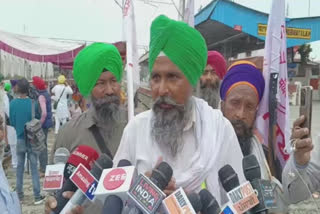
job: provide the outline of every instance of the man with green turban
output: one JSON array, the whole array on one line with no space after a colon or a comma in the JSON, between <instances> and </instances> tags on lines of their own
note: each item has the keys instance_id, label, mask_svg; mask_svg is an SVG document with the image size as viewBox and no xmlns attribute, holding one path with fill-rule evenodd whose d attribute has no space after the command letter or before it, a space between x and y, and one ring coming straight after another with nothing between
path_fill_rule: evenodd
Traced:
<instances>
[{"instance_id":1,"label":"man with green turban","mask_svg":"<svg viewBox=\"0 0 320 214\"><path fill-rule=\"evenodd\" d=\"M161 15L152 22L151 31L149 59L149 67L151 75L150 83L153 102L152 109L140 114L130 121L124 131L120 145L114 159L115 165L122 159L126 159L135 165L139 173L144 173L152 170L160 160L166 161L173 169L173 179L166 188L165 193L169 194L178 187L182 187L188 192L198 192L204 185L215 196L220 203L225 203L226 195L218 180L218 170L227 164L231 165L237 173L241 184L245 180L242 168L242 155L238 141L231 123L224 117L220 111L212 109L205 101L192 96L193 88L199 80L206 66L207 60L207 50L205 41L199 32L185 23L173 20Z\"/></svg>"},{"instance_id":2,"label":"man with green turban","mask_svg":"<svg viewBox=\"0 0 320 214\"><path fill-rule=\"evenodd\" d=\"M71 153L78 145L87 145L93 148L100 154L105 153L112 157L117 150L121 137L123 129L126 123L125 119L119 117L127 114L124 113L120 114L120 92L123 67L121 58L118 50L114 45L102 43L93 43L79 52L75 59L73 69L73 76L81 94L91 101L91 107L85 112L78 117L68 122L60 131L56 138L56 142L52 151L51 160L56 149L60 147L66 147ZM46 207L46 213L50 213L50 210L56 206L54 197L50 197L47 202ZM91 206L85 209L84 213L96 213L95 210L103 205L99 206ZM79 207L75 209L81 209Z\"/></svg>"}]
</instances>

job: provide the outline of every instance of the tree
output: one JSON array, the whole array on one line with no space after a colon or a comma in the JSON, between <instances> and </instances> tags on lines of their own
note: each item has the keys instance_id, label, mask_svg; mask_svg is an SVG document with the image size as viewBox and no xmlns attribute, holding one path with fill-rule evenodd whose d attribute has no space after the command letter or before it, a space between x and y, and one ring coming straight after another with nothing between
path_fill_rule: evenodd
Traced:
<instances>
[{"instance_id":1,"label":"tree","mask_svg":"<svg viewBox=\"0 0 320 214\"><path fill-rule=\"evenodd\" d=\"M301 59L301 63L303 64L307 64L308 61L310 61L309 56L310 58L310 54L312 51L312 49L310 44L304 44L300 46L298 50L299 55L300 53Z\"/></svg>"}]
</instances>

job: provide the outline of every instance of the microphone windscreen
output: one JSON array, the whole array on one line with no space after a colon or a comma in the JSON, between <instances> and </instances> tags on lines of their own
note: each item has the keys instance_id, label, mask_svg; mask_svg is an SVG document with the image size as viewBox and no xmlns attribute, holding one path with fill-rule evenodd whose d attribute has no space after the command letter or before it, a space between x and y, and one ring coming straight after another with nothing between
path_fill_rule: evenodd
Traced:
<instances>
[{"instance_id":1,"label":"microphone windscreen","mask_svg":"<svg viewBox=\"0 0 320 214\"><path fill-rule=\"evenodd\" d=\"M221 211L218 203L214 196L206 189L204 189L200 191L199 195L201 200L202 206L201 214L219 214L220 212Z\"/></svg>"},{"instance_id":2,"label":"microphone windscreen","mask_svg":"<svg viewBox=\"0 0 320 214\"><path fill-rule=\"evenodd\" d=\"M67 163L68 159L70 155L70 154L69 150L63 147L59 148L55 151L54 156L53 162L54 164L63 163L63 164Z\"/></svg>"},{"instance_id":3,"label":"microphone windscreen","mask_svg":"<svg viewBox=\"0 0 320 214\"><path fill-rule=\"evenodd\" d=\"M99 156L99 155L96 151L96 150L89 146L83 145L79 145L71 154L65 166L64 173L64 178L67 179L70 177L73 172L78 166L79 164L83 164L88 170L90 170L93 163Z\"/></svg>"},{"instance_id":4,"label":"microphone windscreen","mask_svg":"<svg viewBox=\"0 0 320 214\"><path fill-rule=\"evenodd\" d=\"M118 196L112 195L111 195L107 197L104 203L103 209L102 210L102 214L107 213L117 214L121 214L123 208L123 204L122 200Z\"/></svg>"},{"instance_id":5,"label":"microphone windscreen","mask_svg":"<svg viewBox=\"0 0 320 214\"><path fill-rule=\"evenodd\" d=\"M129 160L123 159L121 160L120 160L117 166L117 167L121 167L132 166L131 162Z\"/></svg>"},{"instance_id":6,"label":"microphone windscreen","mask_svg":"<svg viewBox=\"0 0 320 214\"><path fill-rule=\"evenodd\" d=\"M164 190L170 181L173 174L173 171L171 167L168 163L164 162L161 162L152 172L150 180L155 184L162 190Z\"/></svg>"},{"instance_id":7,"label":"microphone windscreen","mask_svg":"<svg viewBox=\"0 0 320 214\"><path fill-rule=\"evenodd\" d=\"M240 185L238 177L236 173L233 168L229 165L227 164L219 170L218 174L222 185L226 192L228 192L237 187Z\"/></svg>"},{"instance_id":8,"label":"microphone windscreen","mask_svg":"<svg viewBox=\"0 0 320 214\"><path fill-rule=\"evenodd\" d=\"M202 208L202 204L199 194L193 193L188 195L187 196L187 197L191 204L193 208L196 213L200 212Z\"/></svg>"},{"instance_id":9,"label":"microphone windscreen","mask_svg":"<svg viewBox=\"0 0 320 214\"><path fill-rule=\"evenodd\" d=\"M100 179L103 169L105 169L112 168L113 164L112 160L111 159L108 155L104 154L101 154L100 156L94 163L91 170L90 171L91 173L96 179Z\"/></svg>"},{"instance_id":10,"label":"microphone windscreen","mask_svg":"<svg viewBox=\"0 0 320 214\"><path fill-rule=\"evenodd\" d=\"M242 162L244 173L245 176L248 181L251 182L255 179L261 179L261 171L260 166L257 159L255 155L252 154L244 157Z\"/></svg>"},{"instance_id":11,"label":"microphone windscreen","mask_svg":"<svg viewBox=\"0 0 320 214\"><path fill-rule=\"evenodd\" d=\"M71 154L69 158L67 163L69 163L75 166L79 165L79 163L83 164L87 169L91 169L91 166L94 161L99 157L99 155L96 150L89 146L85 145L79 145Z\"/></svg>"}]
</instances>

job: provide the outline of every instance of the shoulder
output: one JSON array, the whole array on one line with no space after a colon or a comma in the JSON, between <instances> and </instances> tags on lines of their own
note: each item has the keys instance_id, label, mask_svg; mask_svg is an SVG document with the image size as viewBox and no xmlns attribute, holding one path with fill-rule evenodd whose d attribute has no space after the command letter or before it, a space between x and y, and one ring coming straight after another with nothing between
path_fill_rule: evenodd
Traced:
<instances>
[{"instance_id":1,"label":"shoulder","mask_svg":"<svg viewBox=\"0 0 320 214\"><path fill-rule=\"evenodd\" d=\"M146 131L150 122L150 119L152 114L151 110L148 110L137 115L132 119L128 122L124 129L123 133L126 135L135 135L133 136L139 135L137 134L141 132L138 130L142 130Z\"/></svg>"},{"instance_id":2,"label":"shoulder","mask_svg":"<svg viewBox=\"0 0 320 214\"><path fill-rule=\"evenodd\" d=\"M214 122L218 122L223 123L230 124L229 120L223 116L223 115L220 109L214 109L210 106L209 106L207 102L202 99L195 97L193 97L195 102L195 104L197 111L199 111L201 115L206 118L210 118L213 119Z\"/></svg>"}]
</instances>

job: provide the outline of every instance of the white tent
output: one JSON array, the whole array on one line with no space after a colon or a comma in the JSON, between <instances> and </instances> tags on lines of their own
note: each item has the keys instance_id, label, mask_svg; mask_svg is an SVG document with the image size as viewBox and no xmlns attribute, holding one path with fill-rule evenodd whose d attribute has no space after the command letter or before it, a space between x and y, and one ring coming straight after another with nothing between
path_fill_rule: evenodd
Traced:
<instances>
[{"instance_id":1,"label":"white tent","mask_svg":"<svg viewBox=\"0 0 320 214\"><path fill-rule=\"evenodd\" d=\"M29 79L33 76L37 75L47 79L53 77L53 63L65 69L72 69L73 61L76 55L85 45L84 43L74 42L69 42L50 39L32 37L14 34L2 31L0 31L0 72L6 77L12 77L15 75L23 76Z\"/></svg>"}]
</instances>

